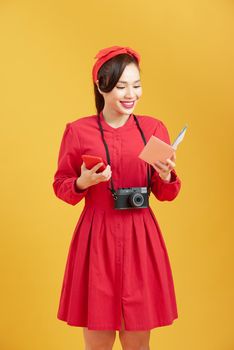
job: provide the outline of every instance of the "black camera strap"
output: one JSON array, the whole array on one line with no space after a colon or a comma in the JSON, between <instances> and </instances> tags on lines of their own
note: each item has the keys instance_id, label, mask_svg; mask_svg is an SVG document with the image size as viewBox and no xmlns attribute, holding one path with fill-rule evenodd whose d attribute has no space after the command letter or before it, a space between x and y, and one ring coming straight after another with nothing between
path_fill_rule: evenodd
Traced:
<instances>
[{"instance_id":1,"label":"black camera strap","mask_svg":"<svg viewBox=\"0 0 234 350\"><path fill-rule=\"evenodd\" d=\"M99 127L102 137L103 142L105 147L108 164L111 165L110 161L110 157L108 147L104 137L103 127L102 126L100 118L100 116L98 113L98 121ZM145 145L146 145L146 140L143 131L140 126L137 118L133 113L134 119L140 132ZM114 188L112 177L111 178L111 188L108 188L112 193L114 200L118 200L117 199L118 196L116 191ZM148 188L148 196L149 196L151 191L150 186L150 173L148 163L147 166L147 171L148 185L147 190Z\"/></svg>"}]
</instances>

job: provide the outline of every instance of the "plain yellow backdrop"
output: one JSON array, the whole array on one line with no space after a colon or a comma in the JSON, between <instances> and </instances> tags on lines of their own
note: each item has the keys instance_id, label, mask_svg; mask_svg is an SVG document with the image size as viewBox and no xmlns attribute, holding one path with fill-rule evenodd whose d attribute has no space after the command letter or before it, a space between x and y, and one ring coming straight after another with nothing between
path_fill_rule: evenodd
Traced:
<instances>
[{"instance_id":1,"label":"plain yellow backdrop","mask_svg":"<svg viewBox=\"0 0 234 350\"><path fill-rule=\"evenodd\" d=\"M151 331L151 349L206 350L234 350L233 325L233 252L233 180L234 56L234 2L229 0L127 1L15 1L7 0L0 3L1 61L1 135L1 322L1 350L60 350L83 349L82 328L72 327L56 318L64 269L72 233L83 207L84 201L73 207L55 197L52 187L53 177L57 163L58 151L65 124L83 116L94 114L95 110L91 72L95 54L102 48L114 45L130 46L141 54L143 94L134 112L153 116L165 122L172 141L184 125L188 123L188 131L177 152L176 169L182 181L181 192L173 202L160 202L151 195L150 201L163 233L171 263L175 285L179 317L171 326L157 328ZM117 332L114 350L121 349Z\"/></svg>"}]
</instances>

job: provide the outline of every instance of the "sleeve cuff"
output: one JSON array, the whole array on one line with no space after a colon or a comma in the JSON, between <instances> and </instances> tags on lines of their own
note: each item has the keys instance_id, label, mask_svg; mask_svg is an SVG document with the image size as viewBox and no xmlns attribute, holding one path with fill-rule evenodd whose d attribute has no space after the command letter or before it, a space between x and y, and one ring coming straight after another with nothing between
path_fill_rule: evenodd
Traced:
<instances>
[{"instance_id":1,"label":"sleeve cuff","mask_svg":"<svg viewBox=\"0 0 234 350\"><path fill-rule=\"evenodd\" d=\"M88 189L88 188L81 190L83 189L79 189L76 185L76 182L77 178L74 178L72 186L72 192L77 195L83 194L82 195L87 193Z\"/></svg>"},{"instance_id":2,"label":"sleeve cuff","mask_svg":"<svg viewBox=\"0 0 234 350\"><path fill-rule=\"evenodd\" d=\"M158 175L159 180L161 183L168 184L168 185L176 183L178 180L177 174L176 173L174 169L172 169L171 172L171 178L169 182L164 180L165 179L163 179Z\"/></svg>"}]
</instances>

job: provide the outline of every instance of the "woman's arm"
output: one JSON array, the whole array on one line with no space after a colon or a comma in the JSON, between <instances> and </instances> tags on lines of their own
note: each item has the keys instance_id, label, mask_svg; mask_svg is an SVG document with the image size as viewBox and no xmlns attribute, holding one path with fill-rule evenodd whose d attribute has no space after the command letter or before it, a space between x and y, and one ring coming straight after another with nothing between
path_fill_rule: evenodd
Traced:
<instances>
[{"instance_id":1,"label":"woman's arm","mask_svg":"<svg viewBox=\"0 0 234 350\"><path fill-rule=\"evenodd\" d=\"M181 186L181 181L178 176L174 168L171 170L170 175L167 180L164 180L160 177L158 172L151 166L152 175L151 178L151 190L157 199L161 201L172 201L178 194L180 190ZM159 138L163 141L169 144L171 144L169 134L166 127L162 121L159 121L159 123L156 129L153 134L155 136Z\"/></svg>"},{"instance_id":2,"label":"woman's arm","mask_svg":"<svg viewBox=\"0 0 234 350\"><path fill-rule=\"evenodd\" d=\"M76 179L80 176L81 172L81 166L82 162L81 155L80 144L78 136L73 129L71 123L67 123L65 128L60 146L57 165L57 169L54 175L53 187L55 195L62 200L68 203L68 204L75 205L82 200L88 192L88 188L83 190L79 189L76 184Z\"/></svg>"}]
</instances>

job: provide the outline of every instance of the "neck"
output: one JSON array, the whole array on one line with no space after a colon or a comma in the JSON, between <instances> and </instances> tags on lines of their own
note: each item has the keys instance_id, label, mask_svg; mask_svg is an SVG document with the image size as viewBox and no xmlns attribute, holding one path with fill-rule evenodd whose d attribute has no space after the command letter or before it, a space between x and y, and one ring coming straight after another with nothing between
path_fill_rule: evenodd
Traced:
<instances>
[{"instance_id":1,"label":"neck","mask_svg":"<svg viewBox=\"0 0 234 350\"><path fill-rule=\"evenodd\" d=\"M115 111L111 111L107 110L104 106L104 108L102 112L104 118L107 123L117 127L124 125L126 121L127 121L130 116L130 114L122 114L118 113Z\"/></svg>"}]
</instances>

